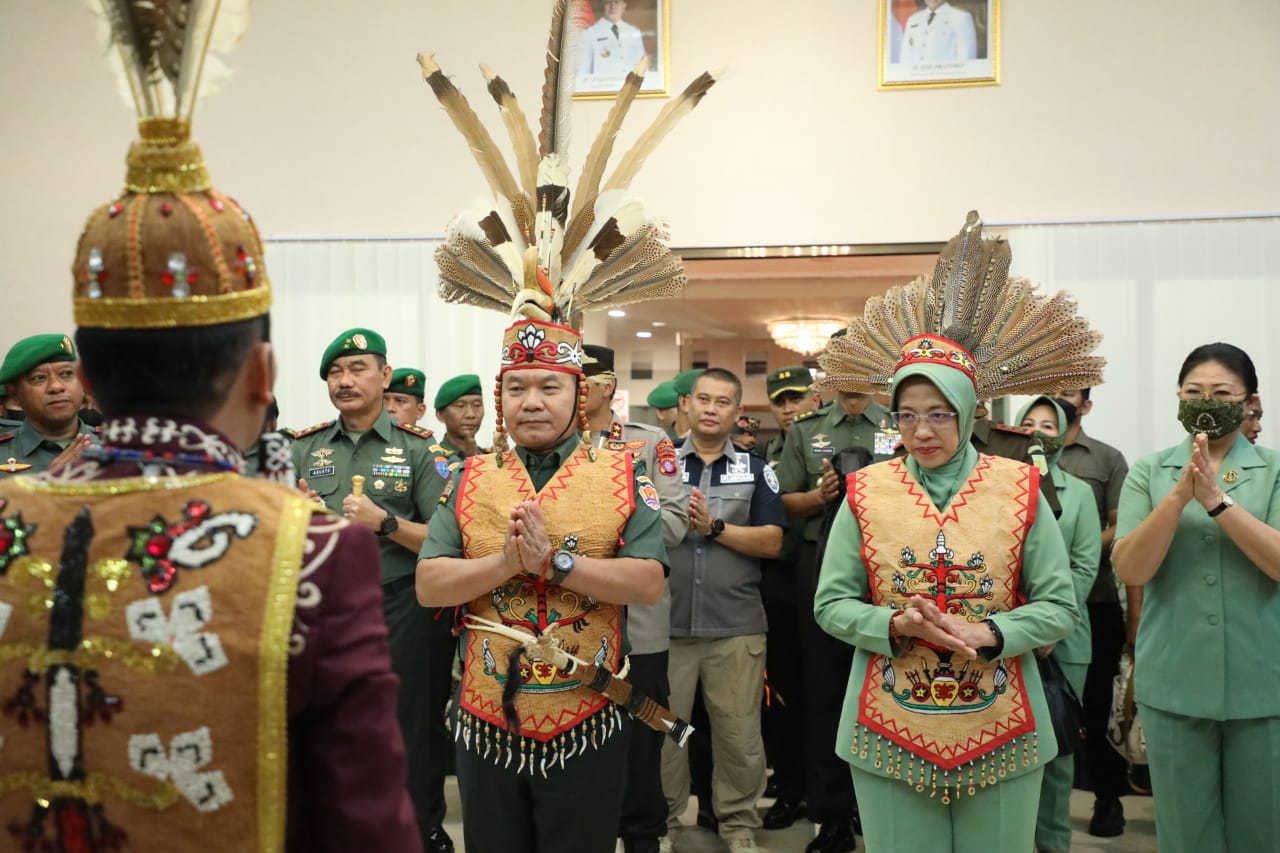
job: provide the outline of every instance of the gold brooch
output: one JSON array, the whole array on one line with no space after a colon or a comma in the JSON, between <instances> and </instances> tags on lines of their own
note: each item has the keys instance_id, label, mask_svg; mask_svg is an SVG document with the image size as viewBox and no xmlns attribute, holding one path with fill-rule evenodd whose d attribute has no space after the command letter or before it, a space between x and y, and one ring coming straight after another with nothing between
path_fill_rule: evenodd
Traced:
<instances>
[{"instance_id":1,"label":"gold brooch","mask_svg":"<svg viewBox=\"0 0 1280 853\"><path fill-rule=\"evenodd\" d=\"M1238 473L1234 470L1228 470L1223 476L1223 480L1228 484L1232 484L1236 483L1238 479Z\"/></svg>"}]
</instances>

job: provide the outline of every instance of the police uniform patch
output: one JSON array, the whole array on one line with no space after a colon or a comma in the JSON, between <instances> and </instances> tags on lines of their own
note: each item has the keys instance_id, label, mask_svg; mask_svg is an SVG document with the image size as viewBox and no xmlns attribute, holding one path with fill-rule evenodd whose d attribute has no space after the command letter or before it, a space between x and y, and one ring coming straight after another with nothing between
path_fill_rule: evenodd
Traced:
<instances>
[{"instance_id":1,"label":"police uniform patch","mask_svg":"<svg viewBox=\"0 0 1280 853\"><path fill-rule=\"evenodd\" d=\"M677 472L676 451L674 445L669 438L664 437L657 444L655 448L659 472L668 477L675 476Z\"/></svg>"},{"instance_id":2,"label":"police uniform patch","mask_svg":"<svg viewBox=\"0 0 1280 853\"><path fill-rule=\"evenodd\" d=\"M776 475L772 469L767 466L763 468L763 478L765 482L775 494L780 492L780 485Z\"/></svg>"},{"instance_id":3,"label":"police uniform patch","mask_svg":"<svg viewBox=\"0 0 1280 853\"><path fill-rule=\"evenodd\" d=\"M657 491L652 482L647 476L642 475L635 478L639 494L645 505L656 511L660 509L660 501Z\"/></svg>"}]
</instances>

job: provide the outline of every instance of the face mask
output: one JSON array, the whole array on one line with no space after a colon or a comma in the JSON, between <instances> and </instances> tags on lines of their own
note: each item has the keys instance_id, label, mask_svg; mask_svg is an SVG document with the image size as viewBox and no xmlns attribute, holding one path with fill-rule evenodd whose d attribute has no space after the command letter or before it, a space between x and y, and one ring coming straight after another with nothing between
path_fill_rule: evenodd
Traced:
<instances>
[{"instance_id":1,"label":"face mask","mask_svg":"<svg viewBox=\"0 0 1280 853\"><path fill-rule=\"evenodd\" d=\"M1064 436L1052 436L1038 430L1034 432L1034 436L1041 446L1046 457L1052 457L1064 447Z\"/></svg>"},{"instance_id":2,"label":"face mask","mask_svg":"<svg viewBox=\"0 0 1280 853\"><path fill-rule=\"evenodd\" d=\"M1178 419L1188 433L1192 435L1203 433L1212 439L1224 436L1238 429L1245 418L1245 410L1243 402L1231 402L1207 400L1179 400Z\"/></svg>"}]
</instances>

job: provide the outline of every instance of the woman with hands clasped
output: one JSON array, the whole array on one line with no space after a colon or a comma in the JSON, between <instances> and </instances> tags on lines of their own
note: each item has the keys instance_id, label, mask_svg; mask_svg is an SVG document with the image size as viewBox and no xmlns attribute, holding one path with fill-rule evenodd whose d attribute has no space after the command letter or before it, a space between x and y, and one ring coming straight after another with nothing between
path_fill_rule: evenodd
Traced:
<instances>
[{"instance_id":1,"label":"woman with hands clasped","mask_svg":"<svg viewBox=\"0 0 1280 853\"><path fill-rule=\"evenodd\" d=\"M908 457L871 465L848 476L847 499L832 525L815 602L815 616L823 630L857 647L835 749L851 765L868 851L1032 851L1043 768L1056 752L1056 743L1033 654L1071 634L1078 620L1067 553L1032 466L979 454L969 442L977 406L972 356L956 343L931 336L906 342L890 391L895 417Z\"/></svg>"},{"instance_id":2,"label":"woman with hands clasped","mask_svg":"<svg viewBox=\"0 0 1280 853\"><path fill-rule=\"evenodd\" d=\"M1190 435L1180 444L1143 458L1129 472L1121 497L1112 557L1117 576L1128 585L1146 585L1135 655L1135 690L1150 763L1158 841L1162 853L1273 850L1280 833L1280 778L1275 769L1280 747L1280 547L1280 453L1250 443L1240 431L1247 399L1258 392L1257 372L1247 353L1227 343L1199 346L1185 359L1178 377L1178 418Z\"/></svg>"}]
</instances>

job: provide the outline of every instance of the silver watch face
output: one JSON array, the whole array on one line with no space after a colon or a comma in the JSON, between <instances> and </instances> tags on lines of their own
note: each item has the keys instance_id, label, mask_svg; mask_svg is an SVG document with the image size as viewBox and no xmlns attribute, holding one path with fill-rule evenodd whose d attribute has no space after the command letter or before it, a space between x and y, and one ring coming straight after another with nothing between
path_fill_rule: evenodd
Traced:
<instances>
[{"instance_id":1,"label":"silver watch face","mask_svg":"<svg viewBox=\"0 0 1280 853\"><path fill-rule=\"evenodd\" d=\"M560 550L553 555L552 561L554 568L560 571L569 571L572 567L574 562L574 558L571 552Z\"/></svg>"}]
</instances>

